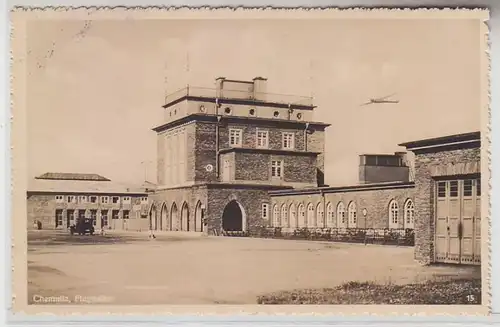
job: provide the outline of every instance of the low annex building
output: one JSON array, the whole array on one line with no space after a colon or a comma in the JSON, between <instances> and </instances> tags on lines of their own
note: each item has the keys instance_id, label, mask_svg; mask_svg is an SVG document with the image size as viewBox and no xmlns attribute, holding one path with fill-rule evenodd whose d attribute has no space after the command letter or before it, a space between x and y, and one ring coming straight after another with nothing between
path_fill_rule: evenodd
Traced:
<instances>
[{"instance_id":1,"label":"low annex building","mask_svg":"<svg viewBox=\"0 0 500 327\"><path fill-rule=\"evenodd\" d=\"M41 228L46 229L66 229L76 223L78 219L91 218L96 229L148 230L150 222L147 218L148 202L148 195L144 189L127 187L113 182L105 177L95 174L61 173L47 173L37 177L29 182L27 194L28 224L29 229Z\"/></svg>"}]
</instances>

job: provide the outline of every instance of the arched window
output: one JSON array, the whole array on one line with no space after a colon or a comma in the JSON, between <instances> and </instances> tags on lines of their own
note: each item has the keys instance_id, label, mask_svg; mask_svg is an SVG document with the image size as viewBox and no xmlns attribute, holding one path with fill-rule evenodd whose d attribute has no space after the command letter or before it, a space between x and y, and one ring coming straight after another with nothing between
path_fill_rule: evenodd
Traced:
<instances>
[{"instance_id":1,"label":"arched window","mask_svg":"<svg viewBox=\"0 0 500 327\"><path fill-rule=\"evenodd\" d=\"M398 228L399 226L398 207L398 205L396 201L395 200L391 200L389 204L389 228Z\"/></svg>"},{"instance_id":2,"label":"arched window","mask_svg":"<svg viewBox=\"0 0 500 327\"><path fill-rule=\"evenodd\" d=\"M317 227L321 228L325 227L324 218L324 210L323 203L318 203L316 210L316 215Z\"/></svg>"},{"instance_id":3,"label":"arched window","mask_svg":"<svg viewBox=\"0 0 500 327\"><path fill-rule=\"evenodd\" d=\"M309 203L307 207L307 217L306 226L309 227L315 227L314 218L314 207L312 203Z\"/></svg>"},{"instance_id":4,"label":"arched window","mask_svg":"<svg viewBox=\"0 0 500 327\"><path fill-rule=\"evenodd\" d=\"M357 227L357 210L356 205L353 201L349 203L348 210L348 226L349 228L353 228Z\"/></svg>"},{"instance_id":5,"label":"arched window","mask_svg":"<svg viewBox=\"0 0 500 327\"><path fill-rule=\"evenodd\" d=\"M299 205L298 212L298 226L301 228L306 226L305 215L304 205L302 203Z\"/></svg>"},{"instance_id":6,"label":"arched window","mask_svg":"<svg viewBox=\"0 0 500 327\"><path fill-rule=\"evenodd\" d=\"M276 203L273 208L273 226L275 227L279 227L280 225L279 209Z\"/></svg>"},{"instance_id":7,"label":"arched window","mask_svg":"<svg viewBox=\"0 0 500 327\"><path fill-rule=\"evenodd\" d=\"M326 219L327 219L326 223L327 227L335 227L335 222L334 218L335 218L332 204L330 201L327 205L326 212Z\"/></svg>"},{"instance_id":8,"label":"arched window","mask_svg":"<svg viewBox=\"0 0 500 327\"><path fill-rule=\"evenodd\" d=\"M344 202L339 202L337 206L337 217L338 221L337 223L337 227L342 228L346 228L347 226L346 216L345 207L343 203Z\"/></svg>"},{"instance_id":9,"label":"arched window","mask_svg":"<svg viewBox=\"0 0 500 327\"><path fill-rule=\"evenodd\" d=\"M414 204L412 200L410 199L408 199L405 204L404 215L404 222L405 228L413 229L414 227Z\"/></svg>"},{"instance_id":10,"label":"arched window","mask_svg":"<svg viewBox=\"0 0 500 327\"><path fill-rule=\"evenodd\" d=\"M281 226L284 227L288 227L288 215L287 208L286 204L282 204L281 209Z\"/></svg>"},{"instance_id":11,"label":"arched window","mask_svg":"<svg viewBox=\"0 0 500 327\"><path fill-rule=\"evenodd\" d=\"M298 224L297 225L296 209L295 205L292 203L289 208L289 215L290 213L289 220L289 224L291 228L296 228Z\"/></svg>"}]
</instances>

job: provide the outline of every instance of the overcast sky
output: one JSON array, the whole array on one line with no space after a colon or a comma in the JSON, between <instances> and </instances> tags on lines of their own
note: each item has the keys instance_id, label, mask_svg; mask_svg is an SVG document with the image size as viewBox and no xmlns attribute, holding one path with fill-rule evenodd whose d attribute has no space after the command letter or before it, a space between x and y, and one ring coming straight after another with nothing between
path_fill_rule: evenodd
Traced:
<instances>
[{"instance_id":1,"label":"overcast sky","mask_svg":"<svg viewBox=\"0 0 500 327\"><path fill-rule=\"evenodd\" d=\"M312 96L316 106L314 120L330 123L326 136L326 182L332 185L356 184L358 177L358 155L364 153L389 153L402 150L396 145L405 141L480 130L480 20L379 20L355 19L350 20L192 20L95 21L86 27L82 21L50 21L29 23L27 40L29 73L27 85L29 177L48 172L90 172L100 174L119 182L140 183L144 180L143 161L149 161L148 180L156 181L156 134L150 129L161 124L164 96L188 84L204 87L213 87L215 77L249 80L256 76L268 77L268 92ZM400 103L359 106L370 98L393 94Z\"/></svg>"}]
</instances>

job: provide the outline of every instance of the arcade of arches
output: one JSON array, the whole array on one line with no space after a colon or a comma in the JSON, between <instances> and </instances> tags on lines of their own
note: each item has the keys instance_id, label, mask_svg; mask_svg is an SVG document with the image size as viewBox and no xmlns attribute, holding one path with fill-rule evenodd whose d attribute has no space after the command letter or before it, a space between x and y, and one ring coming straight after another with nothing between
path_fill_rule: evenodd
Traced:
<instances>
[{"instance_id":1,"label":"arcade of arches","mask_svg":"<svg viewBox=\"0 0 500 327\"><path fill-rule=\"evenodd\" d=\"M189 206L185 201L182 205L180 210L175 202L168 206L167 203L162 203L161 205L153 204L149 212L150 228L152 230L181 231L186 231L203 232L205 228L203 220L205 213L202 203L199 200L194 208L194 211L190 210ZM222 229L228 231L246 231L246 214L244 208L238 201L232 200L225 206L221 217Z\"/></svg>"},{"instance_id":2,"label":"arcade of arches","mask_svg":"<svg viewBox=\"0 0 500 327\"><path fill-rule=\"evenodd\" d=\"M188 231L203 232L203 222L204 210L201 202L199 200L194 208L194 212L191 212L189 206L185 201L180 208L180 210L175 202L168 206L167 202L160 205L154 204L151 206L149 214L150 228L152 230L181 231Z\"/></svg>"}]
</instances>

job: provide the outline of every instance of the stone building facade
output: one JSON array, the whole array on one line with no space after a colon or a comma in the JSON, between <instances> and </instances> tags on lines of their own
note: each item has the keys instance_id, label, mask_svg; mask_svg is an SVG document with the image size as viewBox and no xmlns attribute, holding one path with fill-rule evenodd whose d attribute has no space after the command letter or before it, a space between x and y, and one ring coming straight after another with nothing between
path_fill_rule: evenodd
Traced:
<instances>
[{"instance_id":1,"label":"stone building facade","mask_svg":"<svg viewBox=\"0 0 500 327\"><path fill-rule=\"evenodd\" d=\"M310 98L290 96L276 96L265 92L266 79L256 78L251 81L239 81L217 78L215 89L211 90L188 87L168 97L164 109L164 123L154 129L158 136L158 187L151 196L152 202L150 213L152 229L195 231L217 234L224 230L243 231L268 223L266 217L262 217L262 205L270 203L270 190L316 187L323 183L324 169L324 131L328 124L312 121L313 106Z\"/></svg>"},{"instance_id":2,"label":"stone building facade","mask_svg":"<svg viewBox=\"0 0 500 327\"><path fill-rule=\"evenodd\" d=\"M65 229L74 224L80 219L87 218L92 219L95 229L146 230L150 227L147 217L148 203L148 194L142 189L133 189L114 183L108 179L95 174L47 173L36 178L29 183L27 195L28 229L38 228L37 222L42 229Z\"/></svg>"},{"instance_id":3,"label":"stone building facade","mask_svg":"<svg viewBox=\"0 0 500 327\"><path fill-rule=\"evenodd\" d=\"M410 142L401 144L415 154L415 258L423 263L440 262L462 264L480 264L481 258L481 138L480 132L475 132Z\"/></svg>"}]
</instances>

